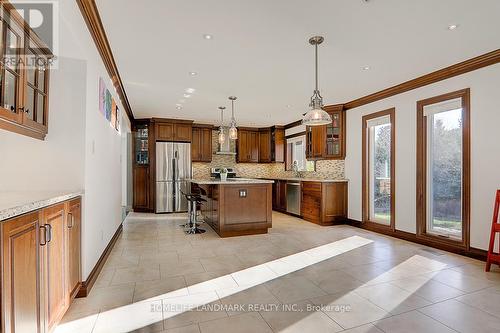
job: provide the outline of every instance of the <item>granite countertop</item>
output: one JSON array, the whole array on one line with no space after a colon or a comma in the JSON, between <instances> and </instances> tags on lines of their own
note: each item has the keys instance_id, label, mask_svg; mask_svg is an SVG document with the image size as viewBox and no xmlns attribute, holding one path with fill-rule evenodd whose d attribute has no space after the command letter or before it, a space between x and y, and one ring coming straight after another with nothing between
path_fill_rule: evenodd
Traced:
<instances>
[{"instance_id":1,"label":"granite countertop","mask_svg":"<svg viewBox=\"0 0 500 333\"><path fill-rule=\"evenodd\" d=\"M242 178L229 178L225 181L223 181L219 179L193 179L189 180L190 182L195 183L201 185L216 185L220 184L224 185L239 184L267 184L274 183L274 180L264 179Z\"/></svg>"},{"instance_id":2,"label":"granite countertop","mask_svg":"<svg viewBox=\"0 0 500 333\"><path fill-rule=\"evenodd\" d=\"M83 195L83 190L62 190L60 191L0 191L0 221L2 221L14 217L45 207L61 202Z\"/></svg>"},{"instance_id":3,"label":"granite countertop","mask_svg":"<svg viewBox=\"0 0 500 333\"><path fill-rule=\"evenodd\" d=\"M348 179L330 179L310 178L290 177L278 177L274 178L269 178L270 179L279 180L296 181L300 181L321 182L348 182ZM268 178L264 178L267 179L269 179Z\"/></svg>"}]
</instances>

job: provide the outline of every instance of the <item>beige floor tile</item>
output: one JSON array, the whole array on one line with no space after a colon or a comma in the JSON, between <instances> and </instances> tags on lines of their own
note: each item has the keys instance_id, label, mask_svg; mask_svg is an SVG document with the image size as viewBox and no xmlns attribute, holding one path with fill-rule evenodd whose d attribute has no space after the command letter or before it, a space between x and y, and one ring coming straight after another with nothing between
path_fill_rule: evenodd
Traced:
<instances>
[{"instance_id":1,"label":"beige floor tile","mask_svg":"<svg viewBox=\"0 0 500 333\"><path fill-rule=\"evenodd\" d=\"M253 333L257 332L262 333L272 333L272 331L266 322L262 318L259 313L252 312L254 313L247 313L224 318L211 321L205 322L200 323L200 329L202 333L218 333L222 332L241 333Z\"/></svg>"},{"instance_id":2,"label":"beige floor tile","mask_svg":"<svg viewBox=\"0 0 500 333\"><path fill-rule=\"evenodd\" d=\"M237 287L237 284L231 276L222 272L204 272L202 273L189 274L184 276L187 284L187 288L190 294L200 293L212 291L228 289Z\"/></svg>"},{"instance_id":3,"label":"beige floor tile","mask_svg":"<svg viewBox=\"0 0 500 333\"><path fill-rule=\"evenodd\" d=\"M437 281L455 288L468 293L480 290L494 285L494 282L484 279L480 279L466 275L451 269L447 269L438 272L434 274L432 278Z\"/></svg>"},{"instance_id":4,"label":"beige floor tile","mask_svg":"<svg viewBox=\"0 0 500 333\"><path fill-rule=\"evenodd\" d=\"M447 301L436 304L417 310L432 318L457 331L465 333L491 333L500 331L500 319L484 312L476 308L454 300L447 300Z\"/></svg>"},{"instance_id":5,"label":"beige floor tile","mask_svg":"<svg viewBox=\"0 0 500 333\"><path fill-rule=\"evenodd\" d=\"M165 279L174 276L178 276L205 272L205 270L198 259L194 259L187 261L181 261L176 264L160 264L161 279Z\"/></svg>"},{"instance_id":6,"label":"beige floor tile","mask_svg":"<svg viewBox=\"0 0 500 333\"><path fill-rule=\"evenodd\" d=\"M141 301L147 299L160 299L184 296L188 294L187 286L185 280L183 276L178 276L174 277L169 277L168 279L164 279L152 281L145 281L137 282L135 286L134 295L134 302Z\"/></svg>"},{"instance_id":7,"label":"beige floor tile","mask_svg":"<svg viewBox=\"0 0 500 333\"><path fill-rule=\"evenodd\" d=\"M201 302L199 307L198 307L175 314L169 313L165 313L166 317L164 321L164 327L167 329L181 327L189 325L197 324L218 319L220 318L224 318L228 316L226 312L222 307L220 301L215 301L209 303ZM175 300L170 299L169 301L176 305Z\"/></svg>"},{"instance_id":8,"label":"beige floor tile","mask_svg":"<svg viewBox=\"0 0 500 333\"><path fill-rule=\"evenodd\" d=\"M139 266L127 268L122 268L116 269L111 282L111 286L130 283L134 282L151 281L160 280L160 269L158 264L152 264L145 266Z\"/></svg>"},{"instance_id":9,"label":"beige floor tile","mask_svg":"<svg viewBox=\"0 0 500 333\"><path fill-rule=\"evenodd\" d=\"M221 272L223 271L227 273L232 273L240 270L245 268L245 265L234 255L234 251L233 255L229 255L219 256L208 258L201 258L200 261L203 266L207 272L213 271L217 272Z\"/></svg>"},{"instance_id":10,"label":"beige floor tile","mask_svg":"<svg viewBox=\"0 0 500 333\"><path fill-rule=\"evenodd\" d=\"M195 324L197 325L190 325L182 327L164 330L163 333L200 333L199 325Z\"/></svg>"},{"instance_id":11,"label":"beige floor tile","mask_svg":"<svg viewBox=\"0 0 500 333\"><path fill-rule=\"evenodd\" d=\"M291 277L289 278L280 278L269 282L265 284L265 285L274 296L283 303L290 303L313 298L324 295L326 295L326 293L313 283L307 279L303 277Z\"/></svg>"},{"instance_id":12,"label":"beige floor tile","mask_svg":"<svg viewBox=\"0 0 500 333\"><path fill-rule=\"evenodd\" d=\"M97 311L110 309L122 306L132 302L135 283L128 284L99 288L92 288L89 296L85 298L78 298L73 301L69 309L75 313L97 313Z\"/></svg>"},{"instance_id":13,"label":"beige floor tile","mask_svg":"<svg viewBox=\"0 0 500 333\"><path fill-rule=\"evenodd\" d=\"M323 312L314 310L314 306L311 306L312 303L305 303L303 304L293 304L297 307L289 308L282 307L277 311L262 311L260 312L265 321L267 322L274 332L289 333L318 332L338 332L344 329Z\"/></svg>"},{"instance_id":14,"label":"beige floor tile","mask_svg":"<svg viewBox=\"0 0 500 333\"><path fill-rule=\"evenodd\" d=\"M331 318L345 329L352 328L380 320L390 315L388 312L360 296L352 292L347 294L341 293L310 299L313 304L321 306L322 311L326 313Z\"/></svg>"},{"instance_id":15,"label":"beige floor tile","mask_svg":"<svg viewBox=\"0 0 500 333\"><path fill-rule=\"evenodd\" d=\"M435 333L453 333L455 331L435 320L417 311L412 311L406 313L394 316L374 323L376 327L387 333L405 333L409 332L416 333L426 333L430 332Z\"/></svg>"},{"instance_id":16,"label":"beige floor tile","mask_svg":"<svg viewBox=\"0 0 500 333\"><path fill-rule=\"evenodd\" d=\"M367 324L361 326L343 331L341 332L344 333L385 333L372 324Z\"/></svg>"},{"instance_id":17,"label":"beige floor tile","mask_svg":"<svg viewBox=\"0 0 500 333\"><path fill-rule=\"evenodd\" d=\"M275 309L281 303L264 285L259 285L251 288L242 287L220 290L216 292L220 298L221 303L226 307L226 312L230 315L239 314L245 312L254 312L269 308Z\"/></svg>"},{"instance_id":18,"label":"beige floor tile","mask_svg":"<svg viewBox=\"0 0 500 333\"><path fill-rule=\"evenodd\" d=\"M398 280L391 281L391 284L395 285L411 293L421 297L431 302L438 302L453 298L460 296L464 294L464 292L434 280L429 277L425 276L416 276L414 277L408 277Z\"/></svg>"},{"instance_id":19,"label":"beige floor tile","mask_svg":"<svg viewBox=\"0 0 500 333\"><path fill-rule=\"evenodd\" d=\"M500 318L500 289L496 288L489 288L474 293L468 294L455 299L459 301L468 305L470 305L490 314L494 315Z\"/></svg>"}]
</instances>

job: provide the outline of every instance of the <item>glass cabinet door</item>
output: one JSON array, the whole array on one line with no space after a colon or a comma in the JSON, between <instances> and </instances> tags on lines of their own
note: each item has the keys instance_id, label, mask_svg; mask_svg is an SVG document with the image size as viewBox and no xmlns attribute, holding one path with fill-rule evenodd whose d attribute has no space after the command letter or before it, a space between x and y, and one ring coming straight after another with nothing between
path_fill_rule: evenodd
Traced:
<instances>
[{"instance_id":1,"label":"glass cabinet door","mask_svg":"<svg viewBox=\"0 0 500 333\"><path fill-rule=\"evenodd\" d=\"M1 54L3 60L0 64L0 116L15 122L21 122L19 103L19 87L21 79L20 70L21 49L23 46L22 29L9 25L2 19L0 28Z\"/></svg>"},{"instance_id":2,"label":"glass cabinet door","mask_svg":"<svg viewBox=\"0 0 500 333\"><path fill-rule=\"evenodd\" d=\"M149 148L148 144L149 140L148 141L149 135L149 129L147 123L142 125L137 125L136 128L134 140L135 150L135 163L138 165L149 165Z\"/></svg>"},{"instance_id":3,"label":"glass cabinet door","mask_svg":"<svg viewBox=\"0 0 500 333\"><path fill-rule=\"evenodd\" d=\"M325 153L326 157L338 157L342 156L342 130L343 116L341 111L330 112L332 119L332 123L326 126L326 130Z\"/></svg>"}]
</instances>

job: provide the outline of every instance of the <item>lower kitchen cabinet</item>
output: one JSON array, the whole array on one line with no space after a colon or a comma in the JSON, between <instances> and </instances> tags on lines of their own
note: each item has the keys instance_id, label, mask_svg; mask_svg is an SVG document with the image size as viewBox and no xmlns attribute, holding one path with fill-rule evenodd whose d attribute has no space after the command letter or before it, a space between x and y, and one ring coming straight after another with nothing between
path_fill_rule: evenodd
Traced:
<instances>
[{"instance_id":1,"label":"lower kitchen cabinet","mask_svg":"<svg viewBox=\"0 0 500 333\"><path fill-rule=\"evenodd\" d=\"M70 301L76 293L81 282L81 255L80 251L81 241L81 201L77 198L8 220L0 222L0 236L2 252L1 292L2 296L1 311L1 331L6 333L23 332L52 332L69 307Z\"/></svg>"},{"instance_id":2,"label":"lower kitchen cabinet","mask_svg":"<svg viewBox=\"0 0 500 333\"><path fill-rule=\"evenodd\" d=\"M301 185L302 189L301 194L301 217L305 220L321 225L330 225L342 222L347 218L347 182L324 182L302 181Z\"/></svg>"},{"instance_id":3,"label":"lower kitchen cabinet","mask_svg":"<svg viewBox=\"0 0 500 333\"><path fill-rule=\"evenodd\" d=\"M274 182L272 185L272 193L273 201L272 199L273 210L282 212L286 212L287 208L287 197L286 199L287 193L286 188L287 184L287 180L280 180L276 179L278 180L274 180Z\"/></svg>"}]
</instances>

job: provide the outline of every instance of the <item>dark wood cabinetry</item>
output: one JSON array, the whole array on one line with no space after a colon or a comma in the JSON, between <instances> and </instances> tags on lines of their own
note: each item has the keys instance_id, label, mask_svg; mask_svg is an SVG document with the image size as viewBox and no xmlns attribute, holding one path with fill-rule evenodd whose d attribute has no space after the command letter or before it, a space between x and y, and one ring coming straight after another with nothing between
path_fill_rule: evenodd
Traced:
<instances>
[{"instance_id":1,"label":"dark wood cabinetry","mask_svg":"<svg viewBox=\"0 0 500 333\"><path fill-rule=\"evenodd\" d=\"M287 194L286 190L287 182L286 180L274 180L274 182L272 185L272 192L273 198L272 202L273 210L282 212L286 212L287 206Z\"/></svg>"},{"instance_id":2,"label":"dark wood cabinetry","mask_svg":"<svg viewBox=\"0 0 500 333\"><path fill-rule=\"evenodd\" d=\"M265 128L259 129L259 162L263 163L266 162L284 162L285 136L284 132L284 128L280 126L274 126L270 128Z\"/></svg>"},{"instance_id":3,"label":"dark wood cabinetry","mask_svg":"<svg viewBox=\"0 0 500 333\"><path fill-rule=\"evenodd\" d=\"M259 163L259 134L258 129L248 128L243 129L238 129L237 150L237 162L242 163Z\"/></svg>"},{"instance_id":4,"label":"dark wood cabinetry","mask_svg":"<svg viewBox=\"0 0 500 333\"><path fill-rule=\"evenodd\" d=\"M308 126L306 129L306 158L311 160L332 159L345 159L345 153L346 140L345 131L346 126L345 121L345 112L343 109L343 105L332 105L325 108L332 118L332 122L330 124L322 126Z\"/></svg>"},{"instance_id":5,"label":"dark wood cabinetry","mask_svg":"<svg viewBox=\"0 0 500 333\"><path fill-rule=\"evenodd\" d=\"M193 125L192 130L192 137L191 152L192 162L212 162L212 126Z\"/></svg>"},{"instance_id":6,"label":"dark wood cabinetry","mask_svg":"<svg viewBox=\"0 0 500 333\"><path fill-rule=\"evenodd\" d=\"M0 222L1 256L1 292L2 296L1 309L1 331L6 333L23 332L52 332L67 310L72 299L76 294L81 284L81 200L77 198L8 220Z\"/></svg>"},{"instance_id":7,"label":"dark wood cabinetry","mask_svg":"<svg viewBox=\"0 0 500 333\"><path fill-rule=\"evenodd\" d=\"M156 141L164 141L187 142L191 142L192 138L192 121L183 120L153 119L154 123L155 123Z\"/></svg>"},{"instance_id":8,"label":"dark wood cabinetry","mask_svg":"<svg viewBox=\"0 0 500 333\"><path fill-rule=\"evenodd\" d=\"M155 133L162 130L164 135L168 131L168 127L155 127L153 122L149 120L138 120L134 122L133 129L134 162L133 163L133 208L135 211L150 212L154 211L154 183L155 179L154 175L155 169Z\"/></svg>"},{"instance_id":9,"label":"dark wood cabinetry","mask_svg":"<svg viewBox=\"0 0 500 333\"><path fill-rule=\"evenodd\" d=\"M322 182L302 181L301 186L301 215L303 219L321 225L330 225L342 222L347 218L347 182Z\"/></svg>"}]
</instances>

